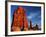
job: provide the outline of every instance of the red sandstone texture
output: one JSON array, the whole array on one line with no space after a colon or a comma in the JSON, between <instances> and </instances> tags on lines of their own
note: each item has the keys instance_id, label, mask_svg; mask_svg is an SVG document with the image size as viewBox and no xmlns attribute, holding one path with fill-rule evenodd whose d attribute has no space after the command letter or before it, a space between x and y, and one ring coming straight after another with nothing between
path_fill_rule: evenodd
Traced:
<instances>
[{"instance_id":1,"label":"red sandstone texture","mask_svg":"<svg viewBox=\"0 0 46 37\"><path fill-rule=\"evenodd\" d=\"M18 7L14 12L12 25L11 27L11 31L22 31L20 30L24 31L27 31L28 29L28 21L26 17L26 13L24 8L20 7Z\"/></svg>"}]
</instances>

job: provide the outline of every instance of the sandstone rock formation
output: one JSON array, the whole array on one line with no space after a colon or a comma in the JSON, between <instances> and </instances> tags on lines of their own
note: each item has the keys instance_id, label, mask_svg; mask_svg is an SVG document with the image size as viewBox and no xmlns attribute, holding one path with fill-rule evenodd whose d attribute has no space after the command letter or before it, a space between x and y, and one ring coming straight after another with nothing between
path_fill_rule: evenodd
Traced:
<instances>
[{"instance_id":1,"label":"sandstone rock formation","mask_svg":"<svg viewBox=\"0 0 46 37\"><path fill-rule=\"evenodd\" d=\"M26 17L26 14L25 9L19 6L14 12L13 17L12 26L11 27L11 31L27 31L28 29L28 21Z\"/></svg>"}]
</instances>

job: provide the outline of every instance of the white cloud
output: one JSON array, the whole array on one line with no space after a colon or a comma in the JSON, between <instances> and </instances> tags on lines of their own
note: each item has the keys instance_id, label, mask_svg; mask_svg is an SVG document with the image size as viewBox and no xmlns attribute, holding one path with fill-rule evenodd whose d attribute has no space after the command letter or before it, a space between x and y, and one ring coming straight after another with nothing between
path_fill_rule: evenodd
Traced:
<instances>
[{"instance_id":1,"label":"white cloud","mask_svg":"<svg viewBox=\"0 0 46 37\"><path fill-rule=\"evenodd\" d=\"M27 16L28 20L29 19L33 18L31 16Z\"/></svg>"},{"instance_id":2,"label":"white cloud","mask_svg":"<svg viewBox=\"0 0 46 37\"><path fill-rule=\"evenodd\" d=\"M29 19L31 19L37 16L37 13L30 13L30 15L26 17Z\"/></svg>"}]
</instances>

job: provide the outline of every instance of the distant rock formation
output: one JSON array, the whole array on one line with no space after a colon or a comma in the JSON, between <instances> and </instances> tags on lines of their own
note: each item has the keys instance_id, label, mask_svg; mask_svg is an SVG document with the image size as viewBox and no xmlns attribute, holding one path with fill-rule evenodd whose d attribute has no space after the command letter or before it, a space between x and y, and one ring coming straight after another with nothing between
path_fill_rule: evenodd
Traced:
<instances>
[{"instance_id":1,"label":"distant rock formation","mask_svg":"<svg viewBox=\"0 0 46 37\"><path fill-rule=\"evenodd\" d=\"M39 28L37 24L33 27L32 26L32 22L30 20L30 30L42 30L40 29Z\"/></svg>"},{"instance_id":2,"label":"distant rock formation","mask_svg":"<svg viewBox=\"0 0 46 37\"><path fill-rule=\"evenodd\" d=\"M39 30L37 23L33 28L33 30Z\"/></svg>"},{"instance_id":3,"label":"distant rock formation","mask_svg":"<svg viewBox=\"0 0 46 37\"><path fill-rule=\"evenodd\" d=\"M30 21L30 29L32 29L32 21Z\"/></svg>"},{"instance_id":4,"label":"distant rock formation","mask_svg":"<svg viewBox=\"0 0 46 37\"><path fill-rule=\"evenodd\" d=\"M28 29L28 20L27 20L24 8L23 8L19 6L14 12L13 17L12 26L11 27L11 31L27 31Z\"/></svg>"}]
</instances>

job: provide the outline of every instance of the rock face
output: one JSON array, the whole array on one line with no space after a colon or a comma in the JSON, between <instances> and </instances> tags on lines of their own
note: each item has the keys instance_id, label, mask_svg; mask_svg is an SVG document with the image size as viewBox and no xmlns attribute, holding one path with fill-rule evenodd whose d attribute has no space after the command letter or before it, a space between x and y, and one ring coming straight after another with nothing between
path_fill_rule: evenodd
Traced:
<instances>
[{"instance_id":1,"label":"rock face","mask_svg":"<svg viewBox=\"0 0 46 37\"><path fill-rule=\"evenodd\" d=\"M28 20L27 20L25 11L22 7L18 7L14 12L12 24L11 29L11 31L27 31L28 29Z\"/></svg>"}]
</instances>

